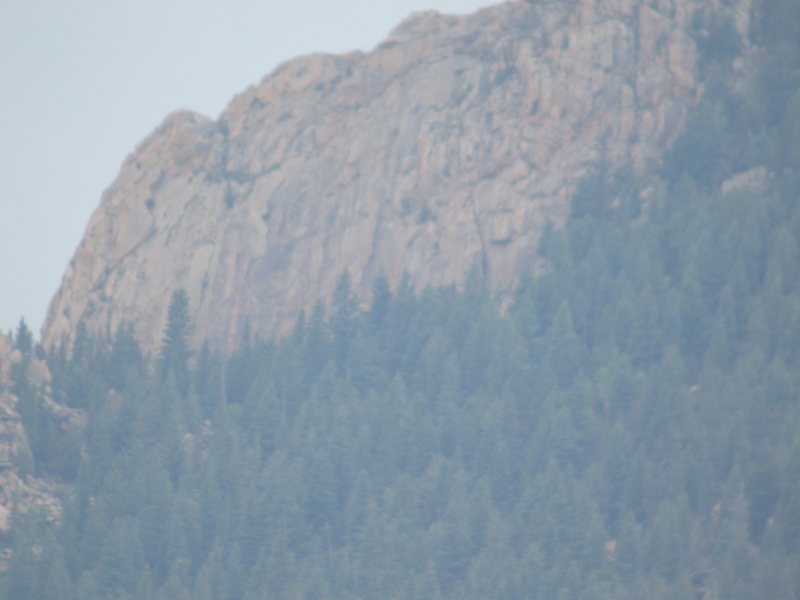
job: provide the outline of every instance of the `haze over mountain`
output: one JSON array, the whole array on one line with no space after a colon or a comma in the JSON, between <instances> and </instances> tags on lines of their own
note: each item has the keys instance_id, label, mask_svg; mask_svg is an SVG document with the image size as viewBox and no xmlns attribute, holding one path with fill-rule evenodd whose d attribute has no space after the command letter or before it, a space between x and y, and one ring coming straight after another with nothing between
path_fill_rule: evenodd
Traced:
<instances>
[{"instance_id":1,"label":"haze over mountain","mask_svg":"<svg viewBox=\"0 0 800 600\"><path fill-rule=\"evenodd\" d=\"M44 347L22 322L9 338L0 334L0 599L93 600L435 599L754 600L800 597L800 7L796 0L541 1L500 4L467 17L415 14L370 54L314 55L292 60L237 97L216 121L185 111L172 114L131 155L96 211L53 304Z\"/></svg>"}]
</instances>

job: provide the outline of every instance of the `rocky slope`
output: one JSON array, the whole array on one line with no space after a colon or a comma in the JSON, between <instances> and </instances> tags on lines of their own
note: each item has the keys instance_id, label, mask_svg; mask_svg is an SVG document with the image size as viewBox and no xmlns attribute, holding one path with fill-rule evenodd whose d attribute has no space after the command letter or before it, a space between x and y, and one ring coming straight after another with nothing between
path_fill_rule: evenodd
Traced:
<instances>
[{"instance_id":1,"label":"rocky slope","mask_svg":"<svg viewBox=\"0 0 800 600\"><path fill-rule=\"evenodd\" d=\"M8 536L11 525L12 514L16 511L24 513L33 511L41 520L55 522L60 518L61 505L57 495L58 485L53 482L35 477L29 472L32 461L28 438L19 413L17 396L12 393L13 385L11 375L11 370L23 360L21 353L12 347L7 338L0 333L0 571L4 571L8 561L10 540ZM45 394L44 403L46 412L62 429L71 428L86 429L86 419L83 412L58 405L46 396L50 380L50 374L44 362L31 357L28 367L30 382Z\"/></svg>"},{"instance_id":2,"label":"rocky slope","mask_svg":"<svg viewBox=\"0 0 800 600\"><path fill-rule=\"evenodd\" d=\"M569 214L571 197L579 180L599 164L611 171L627 165L639 170L656 161L700 93L695 44L689 32L694 11L718 8L709 0L512 1L465 16L446 16L431 12L412 15L372 52L306 56L288 62L233 100L216 121L189 112L172 113L126 160L117 179L105 193L53 299L43 331L44 346L71 339L81 320L95 333L108 336L122 322L131 321L146 350L158 348L171 291L183 286L190 296L197 340L208 339L224 349L233 347L246 321L255 332L281 332L289 329L300 311L329 298L340 274L347 268L361 300L367 302L372 284L382 274L395 284L405 271L416 286L459 283L473 264L480 267L497 293L510 291L521 269L534 259L539 235L548 220L560 225ZM725 3L742 31L747 30L748 0Z\"/></svg>"}]
</instances>

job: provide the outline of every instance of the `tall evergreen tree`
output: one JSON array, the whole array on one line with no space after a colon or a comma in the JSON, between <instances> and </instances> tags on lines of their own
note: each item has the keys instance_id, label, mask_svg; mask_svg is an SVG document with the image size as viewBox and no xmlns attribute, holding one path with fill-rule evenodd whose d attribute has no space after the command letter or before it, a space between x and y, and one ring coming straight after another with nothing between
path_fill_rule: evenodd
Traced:
<instances>
[{"instance_id":1,"label":"tall evergreen tree","mask_svg":"<svg viewBox=\"0 0 800 600\"><path fill-rule=\"evenodd\" d=\"M357 321L358 303L353 291L349 273L346 269L340 277L334 292L332 302L332 312L330 323L336 353L335 355L337 363L340 367L344 365L351 342L356 333Z\"/></svg>"},{"instance_id":2,"label":"tall evergreen tree","mask_svg":"<svg viewBox=\"0 0 800 600\"><path fill-rule=\"evenodd\" d=\"M160 356L162 377L166 377L170 372L174 375L179 384L185 387L188 383L188 361L190 356L189 343L189 337L191 333L191 325L189 309L189 299L185 290L181 288L173 292L170 300Z\"/></svg>"},{"instance_id":3,"label":"tall evergreen tree","mask_svg":"<svg viewBox=\"0 0 800 600\"><path fill-rule=\"evenodd\" d=\"M33 352L33 348L34 344L33 340L33 336L29 328L26 323L24 318L20 318L14 338L15 347L25 356L31 356Z\"/></svg>"}]
</instances>

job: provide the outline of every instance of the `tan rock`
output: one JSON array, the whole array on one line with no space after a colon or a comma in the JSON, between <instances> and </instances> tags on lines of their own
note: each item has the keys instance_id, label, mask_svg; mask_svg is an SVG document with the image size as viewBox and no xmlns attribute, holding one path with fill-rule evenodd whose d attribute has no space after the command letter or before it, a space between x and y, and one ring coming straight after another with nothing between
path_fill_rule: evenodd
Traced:
<instances>
[{"instance_id":1,"label":"tan rock","mask_svg":"<svg viewBox=\"0 0 800 600\"><path fill-rule=\"evenodd\" d=\"M757 196L766 193L769 189L772 179L772 175L765 166L760 166L737 174L726 180L721 185L721 192L725 194L737 192L751 194Z\"/></svg>"},{"instance_id":2,"label":"tan rock","mask_svg":"<svg viewBox=\"0 0 800 600\"><path fill-rule=\"evenodd\" d=\"M81 320L94 333L109 337L122 322L132 322L145 350L157 351L171 292L182 286L189 294L198 342L206 338L228 351L236 344L246 320L256 333L287 332L300 310L329 299L341 272L348 269L360 299L367 304L373 282L382 274L394 285L406 271L416 286L460 283L473 264L482 266L493 290L502 295L511 291L522 268L534 262L539 235L547 221L563 224L578 180L603 160L609 172L628 165L640 170L653 162L676 133L698 94L694 43L688 33L692 12L710 3L698 0L566 0L558 2L509 2L462 17L419 12L402 23L375 50L336 56L319 54L292 59L233 99L216 122L184 111L172 115L137 147L100 203L53 299L42 335L45 347L72 338ZM751 0L738 0L732 9L741 21Z\"/></svg>"}]
</instances>

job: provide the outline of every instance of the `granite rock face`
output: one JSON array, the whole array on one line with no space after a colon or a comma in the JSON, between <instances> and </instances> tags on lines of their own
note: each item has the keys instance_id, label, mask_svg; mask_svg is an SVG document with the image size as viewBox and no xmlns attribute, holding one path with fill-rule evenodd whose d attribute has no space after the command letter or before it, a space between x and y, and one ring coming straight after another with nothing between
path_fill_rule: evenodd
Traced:
<instances>
[{"instance_id":1,"label":"granite rock face","mask_svg":"<svg viewBox=\"0 0 800 600\"><path fill-rule=\"evenodd\" d=\"M45 347L73 337L80 321L96 334L111 335L122 322L132 322L145 350L159 347L171 292L182 286L189 294L197 341L208 340L225 351L234 347L246 323L259 334L287 332L301 310L329 300L341 272L348 270L360 300L367 303L374 280L384 274L393 285L407 272L415 286L458 284L476 264L499 295L510 291L522 269L534 262L539 235L548 221L560 226L570 213L570 200L581 178L601 165L609 172L624 167L643 169L658 159L700 94L695 44L690 33L693 13L717 7L709 0L540 0L508 2L463 17L418 12L397 27L384 43L368 53L305 56L286 63L232 100L216 121L188 112L173 113L135 149L102 199L52 301L42 335ZM747 29L748 0L723 5L734 12L740 29Z\"/></svg>"}]
</instances>

